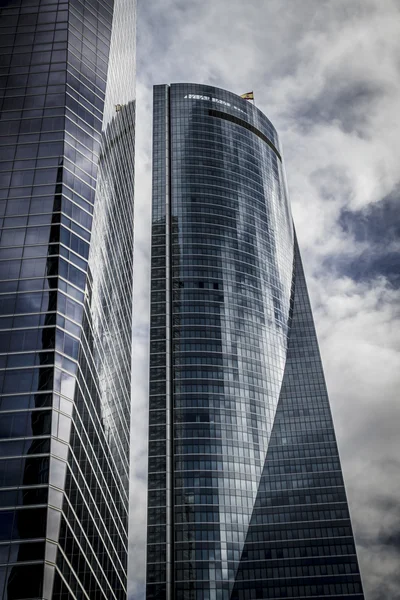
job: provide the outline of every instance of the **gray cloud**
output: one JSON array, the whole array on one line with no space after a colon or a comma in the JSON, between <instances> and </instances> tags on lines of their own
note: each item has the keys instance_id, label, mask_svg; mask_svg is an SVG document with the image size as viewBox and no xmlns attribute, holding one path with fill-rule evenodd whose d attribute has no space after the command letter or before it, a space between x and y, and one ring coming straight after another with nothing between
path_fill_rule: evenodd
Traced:
<instances>
[{"instance_id":1,"label":"gray cloud","mask_svg":"<svg viewBox=\"0 0 400 600\"><path fill-rule=\"evenodd\" d=\"M378 85L371 82L362 81L354 82L346 81L342 85L338 74L334 81L329 83L320 93L318 97L306 102L296 110L297 121L301 124L304 130L315 127L317 123L332 124L339 127L346 133L355 133L363 137L367 129L369 116L368 110L372 102L377 102L382 96L384 92Z\"/></svg>"},{"instance_id":2,"label":"gray cloud","mask_svg":"<svg viewBox=\"0 0 400 600\"><path fill-rule=\"evenodd\" d=\"M337 224L352 245L340 254L334 254L326 257L321 264L324 270L328 270L339 276L348 276L357 281L367 280L372 281L377 277L385 277L390 284L397 289L400 287L400 216L399 205L400 189L396 188L393 192L378 202L367 205L359 210L351 210L344 207L340 212ZM319 192L324 196L324 189Z\"/></svg>"},{"instance_id":3,"label":"gray cloud","mask_svg":"<svg viewBox=\"0 0 400 600\"><path fill-rule=\"evenodd\" d=\"M356 242L365 242L386 245L393 243L398 243L400 239L400 213L399 209L400 199L400 187L395 189L393 193L382 199L379 203L371 204L363 210L353 212L349 211L343 210L340 216L339 224L347 234L352 235Z\"/></svg>"},{"instance_id":4,"label":"gray cloud","mask_svg":"<svg viewBox=\"0 0 400 600\"><path fill-rule=\"evenodd\" d=\"M138 0L137 164L135 254L135 342L134 355L130 596L136 600L143 598L146 491L145 487L147 408L147 344L149 282L148 277L151 180L151 86L155 83L194 81L215 85L240 93L254 89L257 105L269 116L281 134L295 222L312 300L356 535L367 600L399 600L398 498L400 494L397 457L399 453L399 335L400 324L398 278L399 227L398 194L399 189L400 122L397 115L400 104L400 7L397 0L271 0L267 3L260 0L184 0Z\"/></svg>"}]
</instances>

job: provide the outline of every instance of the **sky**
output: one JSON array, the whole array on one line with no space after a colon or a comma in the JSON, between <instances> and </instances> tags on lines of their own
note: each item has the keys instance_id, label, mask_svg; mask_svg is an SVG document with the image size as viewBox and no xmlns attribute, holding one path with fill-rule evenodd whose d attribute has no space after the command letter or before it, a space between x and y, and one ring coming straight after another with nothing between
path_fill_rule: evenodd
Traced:
<instances>
[{"instance_id":1,"label":"sky","mask_svg":"<svg viewBox=\"0 0 400 600\"><path fill-rule=\"evenodd\" d=\"M400 398L400 168L400 0L153 0L137 0L137 113L136 140L134 345L129 599L144 599L147 442L147 400L151 175L152 84L180 82L194 82L214 85L240 94L254 89L256 105L268 116L279 132L283 147L291 204L312 303L334 419L363 580L366 600L400 600Z\"/></svg>"}]
</instances>

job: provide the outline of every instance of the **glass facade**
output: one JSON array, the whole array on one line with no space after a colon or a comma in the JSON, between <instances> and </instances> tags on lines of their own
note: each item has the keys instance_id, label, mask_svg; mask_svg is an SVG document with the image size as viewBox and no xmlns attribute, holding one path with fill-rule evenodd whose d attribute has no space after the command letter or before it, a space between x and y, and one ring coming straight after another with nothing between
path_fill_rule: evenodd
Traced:
<instances>
[{"instance_id":1,"label":"glass facade","mask_svg":"<svg viewBox=\"0 0 400 600\"><path fill-rule=\"evenodd\" d=\"M344 486L315 331L290 210L279 138L270 121L251 103L219 88L193 84L174 84L154 87L153 164L153 215L152 238L147 587L147 600L227 600L295 598L363 599L361 583Z\"/></svg>"},{"instance_id":2,"label":"glass facade","mask_svg":"<svg viewBox=\"0 0 400 600\"><path fill-rule=\"evenodd\" d=\"M8 0L0 3L0 485L0 596L2 600L126 599L132 298L135 38L135 0Z\"/></svg>"}]
</instances>

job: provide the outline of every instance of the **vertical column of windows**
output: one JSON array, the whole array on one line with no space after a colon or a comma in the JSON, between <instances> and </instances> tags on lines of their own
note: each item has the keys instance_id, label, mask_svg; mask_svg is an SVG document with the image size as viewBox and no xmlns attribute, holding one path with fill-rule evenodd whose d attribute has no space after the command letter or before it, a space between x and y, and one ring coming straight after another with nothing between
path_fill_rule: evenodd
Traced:
<instances>
[{"instance_id":1,"label":"vertical column of windows","mask_svg":"<svg viewBox=\"0 0 400 600\"><path fill-rule=\"evenodd\" d=\"M153 180L151 274L150 362L149 439L148 520L147 572L147 599L165 599L167 595L167 559L170 561L167 536L167 506L171 492L168 488L167 473L167 446L169 442L167 428L167 355L169 351L167 339L167 235L167 206L166 199L169 189L169 89L165 86L155 86L154 91L153 120Z\"/></svg>"}]
</instances>

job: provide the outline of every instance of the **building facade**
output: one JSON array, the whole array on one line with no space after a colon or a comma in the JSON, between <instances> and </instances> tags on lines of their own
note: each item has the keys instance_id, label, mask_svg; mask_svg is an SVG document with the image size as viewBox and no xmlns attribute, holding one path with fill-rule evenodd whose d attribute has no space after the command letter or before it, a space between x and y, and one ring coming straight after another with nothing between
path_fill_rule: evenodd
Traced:
<instances>
[{"instance_id":1,"label":"building facade","mask_svg":"<svg viewBox=\"0 0 400 600\"><path fill-rule=\"evenodd\" d=\"M213 87L193 84L155 85L154 94L150 381L147 600L218 600L324 598L362 600L363 594L346 495L312 314L289 204L280 144L273 125L254 105L229 92Z\"/></svg>"},{"instance_id":2,"label":"building facade","mask_svg":"<svg viewBox=\"0 0 400 600\"><path fill-rule=\"evenodd\" d=\"M135 85L135 0L10 0L0 4L0 218L1 222L0 253L0 598L4 600L126 599L131 360Z\"/></svg>"}]
</instances>

